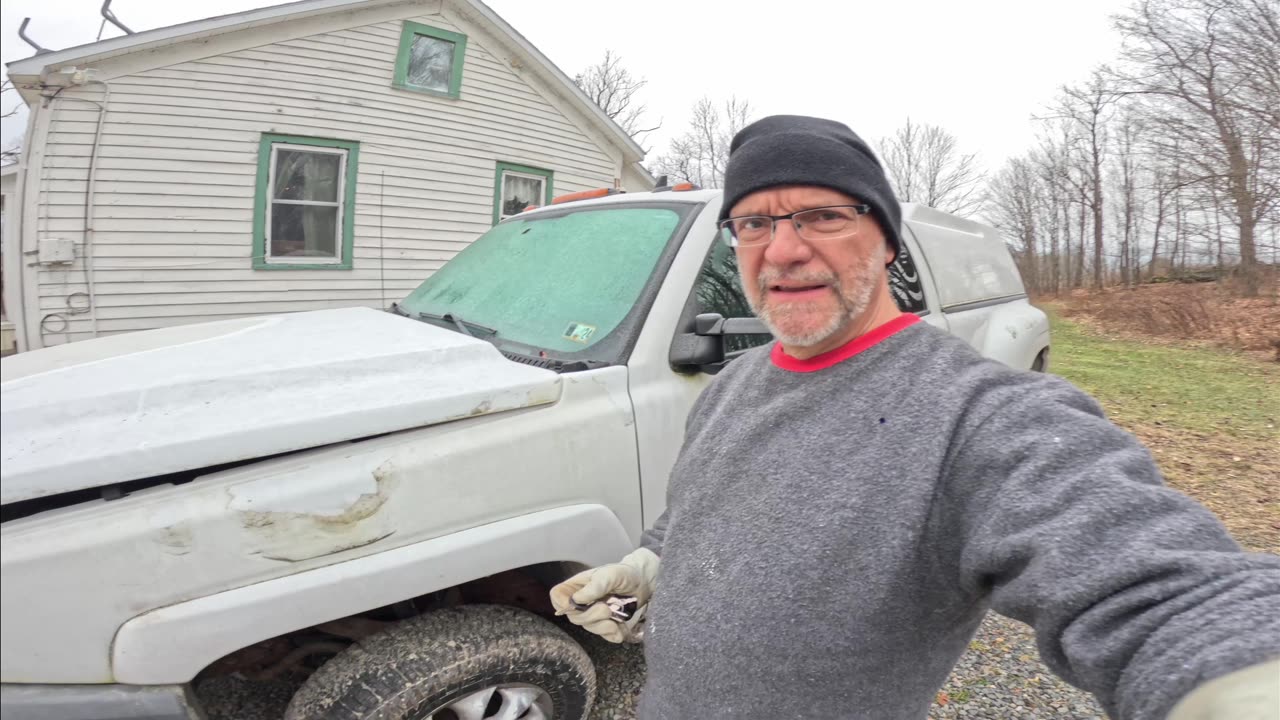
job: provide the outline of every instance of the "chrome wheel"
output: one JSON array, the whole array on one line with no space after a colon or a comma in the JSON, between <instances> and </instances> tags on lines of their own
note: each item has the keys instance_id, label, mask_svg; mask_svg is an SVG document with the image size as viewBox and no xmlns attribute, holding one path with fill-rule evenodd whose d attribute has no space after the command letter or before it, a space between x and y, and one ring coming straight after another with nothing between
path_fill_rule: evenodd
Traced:
<instances>
[{"instance_id":1,"label":"chrome wheel","mask_svg":"<svg viewBox=\"0 0 1280 720\"><path fill-rule=\"evenodd\" d=\"M502 685L483 689L452 702L427 716L427 720L553 720L551 696L540 688L526 685Z\"/></svg>"}]
</instances>

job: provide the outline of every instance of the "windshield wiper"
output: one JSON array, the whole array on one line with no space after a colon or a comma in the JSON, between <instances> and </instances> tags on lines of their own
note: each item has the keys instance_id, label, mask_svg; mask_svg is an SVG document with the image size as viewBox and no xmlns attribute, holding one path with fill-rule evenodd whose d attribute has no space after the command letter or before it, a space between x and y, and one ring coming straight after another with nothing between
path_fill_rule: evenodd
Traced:
<instances>
[{"instance_id":1,"label":"windshield wiper","mask_svg":"<svg viewBox=\"0 0 1280 720\"><path fill-rule=\"evenodd\" d=\"M394 302L390 306L389 310L394 313L402 316L409 317L410 313L402 308L398 303Z\"/></svg>"},{"instance_id":2,"label":"windshield wiper","mask_svg":"<svg viewBox=\"0 0 1280 720\"><path fill-rule=\"evenodd\" d=\"M462 320L451 313L444 313L441 317L445 320L454 324L460 332L471 337L475 337L474 333L469 330Z\"/></svg>"},{"instance_id":3,"label":"windshield wiper","mask_svg":"<svg viewBox=\"0 0 1280 720\"><path fill-rule=\"evenodd\" d=\"M551 370L558 373L577 372L610 366L610 362L594 359L577 359L569 360L547 357L543 355L537 356L529 353L519 352L509 349L502 349L501 351L505 357L520 363Z\"/></svg>"},{"instance_id":4,"label":"windshield wiper","mask_svg":"<svg viewBox=\"0 0 1280 720\"><path fill-rule=\"evenodd\" d=\"M496 329L466 321L454 313L434 314L420 311L417 315L419 319L430 320L440 322L447 323L453 326L460 332L471 337L477 337L470 328L475 328L485 333L491 338L499 334Z\"/></svg>"}]
</instances>

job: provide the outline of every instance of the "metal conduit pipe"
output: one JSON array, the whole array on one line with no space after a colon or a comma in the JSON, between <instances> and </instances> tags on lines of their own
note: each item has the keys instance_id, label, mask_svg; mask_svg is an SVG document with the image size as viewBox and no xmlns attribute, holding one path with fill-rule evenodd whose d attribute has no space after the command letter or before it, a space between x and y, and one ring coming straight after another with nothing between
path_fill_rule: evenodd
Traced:
<instances>
[{"instance_id":1,"label":"metal conduit pipe","mask_svg":"<svg viewBox=\"0 0 1280 720\"><path fill-rule=\"evenodd\" d=\"M90 156L84 210L85 223L84 230L84 259L91 331L91 337L98 337L98 321L95 284L94 279L94 219L97 164L103 130L111 93L110 85L105 81L90 78L85 80L82 86L95 84L103 87L104 95L101 102L90 100L86 98L54 96L54 100L76 100L93 104L100 109Z\"/></svg>"}]
</instances>

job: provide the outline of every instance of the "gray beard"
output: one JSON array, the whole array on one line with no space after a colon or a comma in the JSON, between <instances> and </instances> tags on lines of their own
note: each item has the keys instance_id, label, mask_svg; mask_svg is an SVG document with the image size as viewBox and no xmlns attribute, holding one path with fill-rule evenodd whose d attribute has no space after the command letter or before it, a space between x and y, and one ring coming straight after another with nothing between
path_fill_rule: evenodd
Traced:
<instances>
[{"instance_id":1,"label":"gray beard","mask_svg":"<svg viewBox=\"0 0 1280 720\"><path fill-rule=\"evenodd\" d=\"M856 267L847 285L837 275L825 273L813 273L789 274L777 269L763 269L757 278L758 300L749 297L748 301L756 315L782 344L797 347L808 347L820 344L841 331L865 312L869 304L881 271L880 259L873 253L868 255L863 263ZM794 335L784 332L780 327L792 312L806 312L812 308L791 303L783 307L771 307L767 301L768 287L783 280L804 283L825 284L835 292L839 305L839 311L831 315L825 324L807 333Z\"/></svg>"}]
</instances>

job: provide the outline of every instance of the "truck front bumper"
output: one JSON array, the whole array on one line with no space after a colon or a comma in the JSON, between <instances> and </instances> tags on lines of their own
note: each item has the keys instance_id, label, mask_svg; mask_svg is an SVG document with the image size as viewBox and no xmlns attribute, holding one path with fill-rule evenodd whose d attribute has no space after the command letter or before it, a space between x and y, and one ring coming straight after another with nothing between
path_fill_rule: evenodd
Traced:
<instances>
[{"instance_id":1,"label":"truck front bumper","mask_svg":"<svg viewBox=\"0 0 1280 720\"><path fill-rule=\"evenodd\" d=\"M187 686L83 685L7 684L0 684L0 713L4 720L204 720L204 714Z\"/></svg>"}]
</instances>

